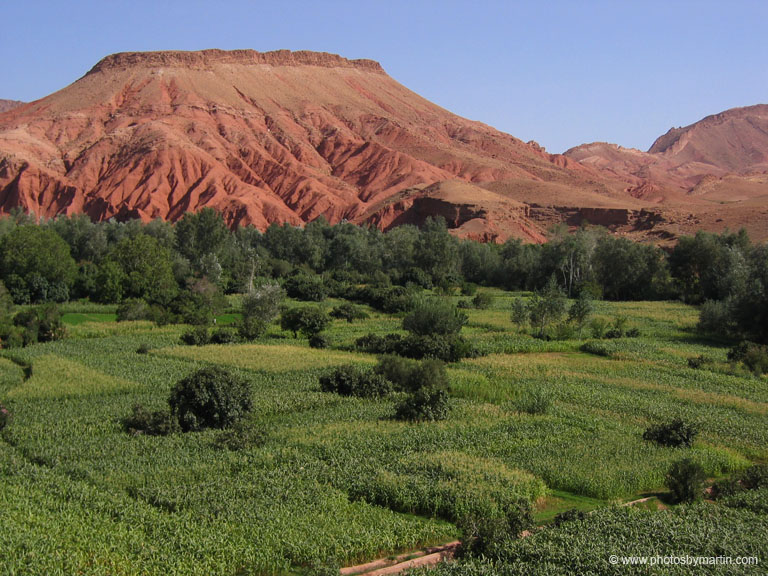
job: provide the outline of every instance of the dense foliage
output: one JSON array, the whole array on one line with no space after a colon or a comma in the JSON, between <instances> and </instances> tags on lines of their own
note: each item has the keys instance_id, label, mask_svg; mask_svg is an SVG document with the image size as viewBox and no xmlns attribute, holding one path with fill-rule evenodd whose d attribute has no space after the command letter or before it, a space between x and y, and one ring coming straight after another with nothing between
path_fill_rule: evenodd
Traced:
<instances>
[{"instance_id":1,"label":"dense foliage","mask_svg":"<svg viewBox=\"0 0 768 576\"><path fill-rule=\"evenodd\" d=\"M225 369L218 367L211 367L201 369L181 380L173 387L169 400L172 415L176 418L182 431L193 431L208 428L229 428L244 416L252 407L250 387L246 381Z\"/></svg>"}]
</instances>

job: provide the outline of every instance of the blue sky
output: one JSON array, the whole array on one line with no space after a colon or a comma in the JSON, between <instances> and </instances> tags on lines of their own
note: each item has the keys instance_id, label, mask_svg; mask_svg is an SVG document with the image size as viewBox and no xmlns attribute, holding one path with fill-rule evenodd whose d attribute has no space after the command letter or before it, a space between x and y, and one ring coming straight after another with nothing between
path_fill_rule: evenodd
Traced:
<instances>
[{"instance_id":1,"label":"blue sky","mask_svg":"<svg viewBox=\"0 0 768 576\"><path fill-rule=\"evenodd\" d=\"M534 139L553 153L589 141L608 141L645 150L670 127L690 124L705 116L738 106L768 102L768 0L531 1L328 1L274 1L118 0L52 2L7 0L2 7L3 31L0 37L0 98L36 100L78 79L102 57L113 52L173 49L192 50L205 48L302 49L335 52L346 57L378 59L390 75L414 91L457 114L489 124L526 141Z\"/></svg>"}]
</instances>

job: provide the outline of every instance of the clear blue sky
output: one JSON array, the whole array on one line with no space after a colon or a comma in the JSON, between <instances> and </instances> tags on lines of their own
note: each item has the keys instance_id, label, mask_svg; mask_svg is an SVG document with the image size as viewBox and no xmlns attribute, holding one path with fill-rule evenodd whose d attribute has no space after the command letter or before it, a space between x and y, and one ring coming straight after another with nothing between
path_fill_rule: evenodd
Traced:
<instances>
[{"instance_id":1,"label":"clear blue sky","mask_svg":"<svg viewBox=\"0 0 768 576\"><path fill-rule=\"evenodd\" d=\"M334 52L349 58L377 59L392 77L430 100L462 116L484 122L524 140L534 139L554 153L588 141L608 141L645 150L670 127L684 125L728 108L768 102L768 0L671 0L473 1L401 0L269 1L123 0L5 1L2 8L3 31L0 35L0 98L34 100L72 83L105 55L116 52L173 49L233 48L312 50Z\"/></svg>"}]
</instances>

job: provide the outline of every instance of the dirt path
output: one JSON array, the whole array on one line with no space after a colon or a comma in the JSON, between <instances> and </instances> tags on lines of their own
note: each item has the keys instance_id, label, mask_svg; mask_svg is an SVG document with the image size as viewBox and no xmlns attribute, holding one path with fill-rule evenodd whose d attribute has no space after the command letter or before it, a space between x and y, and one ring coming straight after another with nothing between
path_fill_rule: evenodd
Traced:
<instances>
[{"instance_id":1,"label":"dirt path","mask_svg":"<svg viewBox=\"0 0 768 576\"><path fill-rule=\"evenodd\" d=\"M340 569L340 576L380 576L398 574L406 570L417 567L434 565L445 560L453 558L456 548L460 545L460 541L454 541L438 547L427 548L393 557L384 558L367 563Z\"/></svg>"}]
</instances>

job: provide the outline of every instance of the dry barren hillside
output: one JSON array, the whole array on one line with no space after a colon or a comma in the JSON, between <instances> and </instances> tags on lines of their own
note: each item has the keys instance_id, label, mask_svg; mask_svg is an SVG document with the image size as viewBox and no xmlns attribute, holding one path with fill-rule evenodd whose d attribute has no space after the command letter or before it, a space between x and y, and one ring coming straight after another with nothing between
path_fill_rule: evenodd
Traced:
<instances>
[{"instance_id":1,"label":"dry barren hillside","mask_svg":"<svg viewBox=\"0 0 768 576\"><path fill-rule=\"evenodd\" d=\"M392 199L399 193L454 179L475 183L512 180L567 186L592 194L593 171L481 124L458 117L418 96L389 77L377 62L310 52L205 51L195 52L122 53L105 58L81 79L57 93L6 114L0 120L0 205L4 211L18 205L46 216L83 211L95 218L127 217L179 219L184 212L210 205L224 213L229 222L264 227L274 221L300 224L324 215L329 221L370 219L384 225L394 221ZM517 229L502 229L490 235L538 237ZM511 204L501 197L496 208L506 210ZM375 213L378 205L389 211L387 215ZM498 218L519 222L505 213Z\"/></svg>"},{"instance_id":2,"label":"dry barren hillside","mask_svg":"<svg viewBox=\"0 0 768 576\"><path fill-rule=\"evenodd\" d=\"M647 153L607 144L589 144L559 156L478 122L463 119L427 101L389 77L378 63L313 52L204 51L192 52L119 53L102 59L81 80L41 100L12 108L0 114L0 212L19 206L44 217L83 212L94 218L175 219L208 205L222 212L230 224L252 224L263 229L272 222L305 223L321 216L331 221L369 222L385 228L439 214L445 216L458 234L491 241L515 237L540 243L552 225L561 221L576 227L586 220L641 239L668 240L701 227L716 228L745 224L760 236L766 224L766 106L726 112L664 135Z\"/></svg>"}]
</instances>

